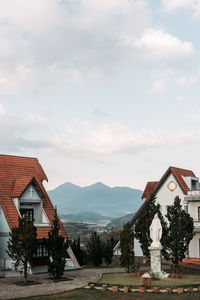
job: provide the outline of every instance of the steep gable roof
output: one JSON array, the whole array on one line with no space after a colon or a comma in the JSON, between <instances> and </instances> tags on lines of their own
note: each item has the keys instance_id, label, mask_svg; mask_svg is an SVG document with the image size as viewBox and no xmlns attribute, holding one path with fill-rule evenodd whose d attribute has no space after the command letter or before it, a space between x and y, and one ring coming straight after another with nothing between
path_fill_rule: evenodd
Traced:
<instances>
[{"instance_id":1,"label":"steep gable roof","mask_svg":"<svg viewBox=\"0 0 200 300\"><path fill-rule=\"evenodd\" d=\"M43 207L48 218L51 224L54 218L54 208L42 183L43 180L48 180L48 179L37 158L22 157L18 156L4 155L0 155L0 202L10 228L12 228L18 225L18 219L19 217L18 212L13 202L12 197L19 197L24 191L30 182L34 179L41 191L43 195ZM38 238L47 237L48 231L50 230L50 226L49 228L37 228ZM60 233L65 237L67 236L65 230L63 226L60 221Z\"/></svg>"},{"instance_id":2,"label":"steep gable roof","mask_svg":"<svg viewBox=\"0 0 200 300\"><path fill-rule=\"evenodd\" d=\"M186 183L182 176L187 177L187 176L196 177L193 171L179 168L171 166L170 166L161 178L160 180L155 187L153 191L154 192L156 192L170 173L171 172L174 176L178 182L181 188L186 195L189 189L189 188Z\"/></svg>"},{"instance_id":3,"label":"steep gable roof","mask_svg":"<svg viewBox=\"0 0 200 300\"><path fill-rule=\"evenodd\" d=\"M142 199L146 198L145 199L149 198L149 197L152 193L154 189L158 183L158 181L153 181L155 182L147 182L145 189L143 193L142 198Z\"/></svg>"},{"instance_id":4,"label":"steep gable roof","mask_svg":"<svg viewBox=\"0 0 200 300\"><path fill-rule=\"evenodd\" d=\"M137 218L139 214L143 208L145 204L148 200L151 194L156 192L165 180L170 173L170 172L174 175L178 182L181 188L186 195L189 189L189 188L184 180L182 176L187 177L187 176L196 177L193 171L170 166L161 178L160 181L147 182L145 189L142 196L142 199L146 199L135 214L134 214L132 218L129 222L132 226L133 225Z\"/></svg>"}]
</instances>

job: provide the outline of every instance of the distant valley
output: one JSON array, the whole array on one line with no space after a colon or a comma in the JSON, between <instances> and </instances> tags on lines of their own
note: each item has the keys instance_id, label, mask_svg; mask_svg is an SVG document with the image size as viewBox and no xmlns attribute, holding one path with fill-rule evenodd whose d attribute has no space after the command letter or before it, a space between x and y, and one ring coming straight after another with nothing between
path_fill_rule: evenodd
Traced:
<instances>
[{"instance_id":1,"label":"distant valley","mask_svg":"<svg viewBox=\"0 0 200 300\"><path fill-rule=\"evenodd\" d=\"M112 188L100 182L94 184L89 186L83 187L67 182L48 192L53 204L57 206L58 213L61 215L67 215L75 221L88 221L92 222L104 220L110 220L136 212L139 207L141 206L142 202L141 198L142 192L141 190L127 187L114 187Z\"/></svg>"}]
</instances>

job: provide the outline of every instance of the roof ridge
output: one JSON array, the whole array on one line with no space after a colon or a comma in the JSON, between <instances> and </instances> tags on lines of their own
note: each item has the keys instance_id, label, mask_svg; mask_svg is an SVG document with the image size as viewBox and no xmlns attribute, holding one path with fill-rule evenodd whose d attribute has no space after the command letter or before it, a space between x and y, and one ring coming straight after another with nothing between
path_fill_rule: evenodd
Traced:
<instances>
[{"instance_id":1,"label":"roof ridge","mask_svg":"<svg viewBox=\"0 0 200 300\"><path fill-rule=\"evenodd\" d=\"M25 158L28 159L34 159L39 161L38 158L34 157L26 156L15 155L7 154L1 154L0 152L0 156L9 157Z\"/></svg>"},{"instance_id":2,"label":"roof ridge","mask_svg":"<svg viewBox=\"0 0 200 300\"><path fill-rule=\"evenodd\" d=\"M171 166L169 168L173 169L171 168L175 169L180 170L194 172L192 170L188 169L186 169L178 167Z\"/></svg>"}]
</instances>

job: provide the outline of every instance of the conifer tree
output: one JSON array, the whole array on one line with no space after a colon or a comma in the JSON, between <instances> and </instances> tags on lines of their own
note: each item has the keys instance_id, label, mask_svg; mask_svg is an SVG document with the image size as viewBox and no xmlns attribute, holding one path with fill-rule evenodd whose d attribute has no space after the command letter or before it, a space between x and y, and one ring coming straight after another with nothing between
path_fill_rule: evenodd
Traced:
<instances>
[{"instance_id":1,"label":"conifer tree","mask_svg":"<svg viewBox=\"0 0 200 300\"><path fill-rule=\"evenodd\" d=\"M115 243L114 238L112 235L111 238L107 240L104 244L103 249L103 255L105 262L108 268L108 265L112 263L113 251L114 245Z\"/></svg>"},{"instance_id":2,"label":"conifer tree","mask_svg":"<svg viewBox=\"0 0 200 300\"><path fill-rule=\"evenodd\" d=\"M98 232L93 232L88 242L87 243L87 250L88 260L95 266L99 266L102 262L102 256L103 246L99 236L97 233Z\"/></svg>"},{"instance_id":3,"label":"conifer tree","mask_svg":"<svg viewBox=\"0 0 200 300\"><path fill-rule=\"evenodd\" d=\"M156 198L154 194L152 194L146 202L139 215L135 224L135 236L139 241L140 242L142 251L145 256L149 257L149 251L148 247L149 247L152 241L151 241L149 228L152 222L154 215L158 212L158 208L155 203L156 202Z\"/></svg>"},{"instance_id":4,"label":"conifer tree","mask_svg":"<svg viewBox=\"0 0 200 300\"><path fill-rule=\"evenodd\" d=\"M180 198L178 196L174 198L174 203L173 205L168 207L166 216L169 222L168 229L167 246L168 244L167 250L169 253L169 257L172 261L174 265L174 269L176 273L178 270L178 266L179 260L181 261L185 256L186 251L190 242L194 235L193 230L194 230L193 219L189 214L182 209L181 202Z\"/></svg>"},{"instance_id":5,"label":"conifer tree","mask_svg":"<svg viewBox=\"0 0 200 300\"><path fill-rule=\"evenodd\" d=\"M66 262L68 243L65 238L60 235L59 232L60 227L56 209L55 208L55 213L53 222L53 226L48 234L48 239L44 240L49 255L48 262L48 271L52 276L56 278L60 278L64 273L64 270Z\"/></svg>"},{"instance_id":6,"label":"conifer tree","mask_svg":"<svg viewBox=\"0 0 200 300\"><path fill-rule=\"evenodd\" d=\"M122 266L125 267L126 271L127 272L129 273L134 264L134 234L132 229L130 223L128 223L123 226L123 229L120 234L120 244L121 252L120 261Z\"/></svg>"},{"instance_id":7,"label":"conifer tree","mask_svg":"<svg viewBox=\"0 0 200 300\"><path fill-rule=\"evenodd\" d=\"M76 258L80 265L83 265L84 257L84 251L85 250L81 249L80 242L80 236L78 236L78 238L73 240L73 242L71 242L71 247L74 254Z\"/></svg>"},{"instance_id":8,"label":"conifer tree","mask_svg":"<svg viewBox=\"0 0 200 300\"><path fill-rule=\"evenodd\" d=\"M10 257L16 262L14 264L16 271L23 272L25 283L27 280L28 263L31 267L32 264L33 256L37 246L37 242L36 238L37 234L36 232L36 228L33 223L28 217L24 215L23 217L19 219L18 227L14 227L9 234L8 248L7 252Z\"/></svg>"},{"instance_id":9,"label":"conifer tree","mask_svg":"<svg viewBox=\"0 0 200 300\"><path fill-rule=\"evenodd\" d=\"M167 225L160 211L160 206L158 203L156 206L156 196L152 193L149 198L140 212L136 222L135 225L135 236L138 240L140 243L142 251L145 256L150 257L149 249L148 249L152 241L150 237L150 231L149 229L155 214L158 213L158 216L161 222L163 232L161 240L162 248L162 255L166 258L168 257L167 254L165 246L167 233Z\"/></svg>"}]
</instances>

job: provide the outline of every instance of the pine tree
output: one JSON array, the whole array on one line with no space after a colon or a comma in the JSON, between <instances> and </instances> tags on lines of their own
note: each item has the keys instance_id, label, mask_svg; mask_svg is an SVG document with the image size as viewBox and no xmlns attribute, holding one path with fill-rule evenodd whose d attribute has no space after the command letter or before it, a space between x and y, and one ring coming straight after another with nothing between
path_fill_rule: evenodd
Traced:
<instances>
[{"instance_id":1,"label":"pine tree","mask_svg":"<svg viewBox=\"0 0 200 300\"><path fill-rule=\"evenodd\" d=\"M146 202L139 215L135 224L135 236L139 241L140 242L142 251L145 256L149 257L150 255L148 247L149 247L152 241L151 241L149 228L152 222L153 218L156 213L158 213L158 208L155 203L156 202L156 198L154 194L152 194L148 200Z\"/></svg>"},{"instance_id":2,"label":"pine tree","mask_svg":"<svg viewBox=\"0 0 200 300\"><path fill-rule=\"evenodd\" d=\"M56 278L60 278L64 273L64 270L66 262L68 243L65 239L65 238L60 235L59 232L60 226L56 210L55 208L55 213L53 223L51 230L48 234L48 239L45 239L44 242L48 251L49 256L48 261L48 271L52 276Z\"/></svg>"},{"instance_id":3,"label":"pine tree","mask_svg":"<svg viewBox=\"0 0 200 300\"><path fill-rule=\"evenodd\" d=\"M78 235L78 238L73 240L73 242L71 242L71 247L74 254L76 258L80 265L83 265L84 257L84 251L85 250L81 249L80 242L80 238Z\"/></svg>"},{"instance_id":4,"label":"pine tree","mask_svg":"<svg viewBox=\"0 0 200 300\"><path fill-rule=\"evenodd\" d=\"M194 235L193 231L194 229L193 220L188 213L183 210L181 205L181 201L179 197L178 196L174 199L174 203L173 205L168 207L166 216L169 222L168 229L167 245L168 245L167 249L169 253L169 257L172 261L174 265L174 269L176 273L178 270L178 266L179 260L181 261L185 256L186 251L190 242Z\"/></svg>"},{"instance_id":5,"label":"pine tree","mask_svg":"<svg viewBox=\"0 0 200 300\"><path fill-rule=\"evenodd\" d=\"M36 237L37 235L36 230L37 230L33 223L27 216L23 216L23 217L19 219L18 227L14 227L9 234L8 248L7 252L8 254L15 262L14 264L16 271L22 272L24 275L24 280L27 281L28 269L28 263L30 266L32 265L33 255L36 250L37 245L37 241Z\"/></svg>"},{"instance_id":6,"label":"pine tree","mask_svg":"<svg viewBox=\"0 0 200 300\"><path fill-rule=\"evenodd\" d=\"M88 260L95 266L100 266L98 265L102 264L102 248L103 246L99 236L97 233L98 232L93 232L88 242L87 243L87 250Z\"/></svg>"},{"instance_id":7,"label":"pine tree","mask_svg":"<svg viewBox=\"0 0 200 300\"><path fill-rule=\"evenodd\" d=\"M103 246L103 255L105 262L108 268L108 265L112 263L113 251L115 240L114 242L114 238L112 235L111 238L106 241Z\"/></svg>"},{"instance_id":8,"label":"pine tree","mask_svg":"<svg viewBox=\"0 0 200 300\"><path fill-rule=\"evenodd\" d=\"M166 259L167 257L167 253L165 247L167 232L167 225L160 211L160 206L158 203L156 206L156 197L153 193L146 202L139 215L135 224L135 236L139 241L144 255L148 257L150 257L149 247L152 242L149 229L155 214L158 213L158 216L161 222L163 232L161 242L162 246L162 254Z\"/></svg>"},{"instance_id":9,"label":"pine tree","mask_svg":"<svg viewBox=\"0 0 200 300\"><path fill-rule=\"evenodd\" d=\"M126 271L127 272L129 273L134 264L134 234L132 229L130 223L127 223L127 224L123 226L123 229L120 234L120 244L121 252L120 261L122 266L125 267Z\"/></svg>"}]
</instances>

